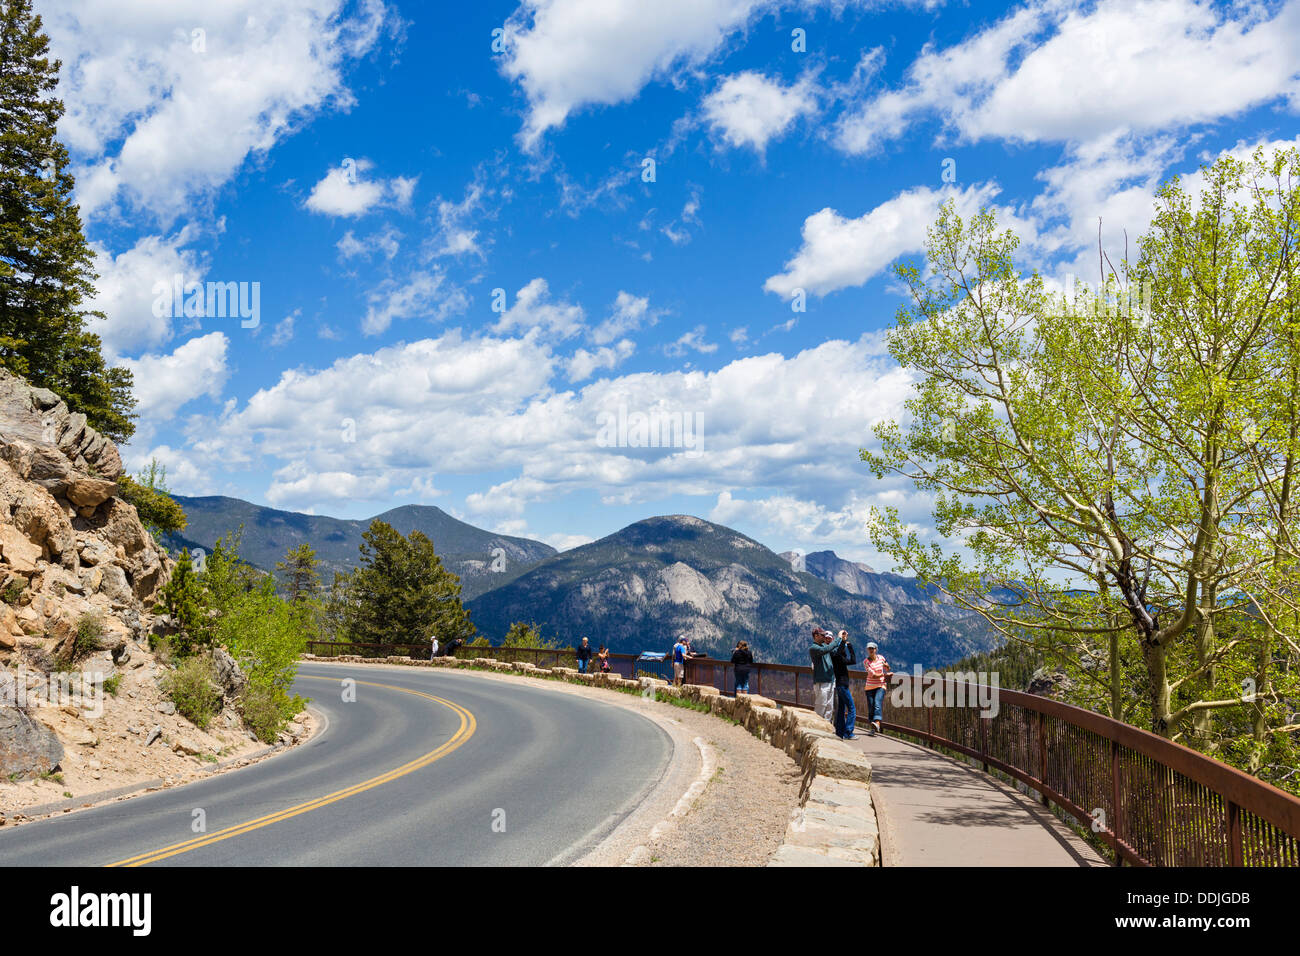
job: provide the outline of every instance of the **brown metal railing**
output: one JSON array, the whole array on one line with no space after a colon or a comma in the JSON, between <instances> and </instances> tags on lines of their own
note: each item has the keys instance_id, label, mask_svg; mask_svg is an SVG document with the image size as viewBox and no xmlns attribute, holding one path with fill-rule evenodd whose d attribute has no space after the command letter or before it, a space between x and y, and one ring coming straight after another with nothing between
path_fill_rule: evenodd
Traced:
<instances>
[{"instance_id":1,"label":"brown metal railing","mask_svg":"<svg viewBox=\"0 0 1300 956\"><path fill-rule=\"evenodd\" d=\"M1085 709L1023 692L983 688L985 694L995 691L996 711L985 717L975 696L976 686L943 679L896 675L887 696L885 729L967 756L1024 784L1092 829L1121 862L1150 866L1300 866L1300 799L1193 749ZM758 662L751 667L750 691L787 705L810 708L814 699L811 668ZM574 666L573 651L462 646L456 656L532 661L540 666ZM429 645L367 645L309 642L308 651L323 656L343 655L428 657ZM734 693L734 670L730 662L695 657L687 662L685 681ZM671 676L671 665L639 662L634 655L610 654L611 670L627 678L643 672ZM851 671L852 691L860 719L866 711L862 672Z\"/></svg>"}]
</instances>

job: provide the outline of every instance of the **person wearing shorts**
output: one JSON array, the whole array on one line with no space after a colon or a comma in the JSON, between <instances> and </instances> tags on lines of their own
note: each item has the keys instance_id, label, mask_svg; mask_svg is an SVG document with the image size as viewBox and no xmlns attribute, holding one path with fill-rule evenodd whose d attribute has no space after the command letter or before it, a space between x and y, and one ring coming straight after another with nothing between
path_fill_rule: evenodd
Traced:
<instances>
[{"instance_id":1,"label":"person wearing shorts","mask_svg":"<svg viewBox=\"0 0 1300 956\"><path fill-rule=\"evenodd\" d=\"M678 640L674 645L672 651L672 662L674 677L674 684L679 686L684 682L685 665L685 661L688 651L688 647L683 637Z\"/></svg>"}]
</instances>

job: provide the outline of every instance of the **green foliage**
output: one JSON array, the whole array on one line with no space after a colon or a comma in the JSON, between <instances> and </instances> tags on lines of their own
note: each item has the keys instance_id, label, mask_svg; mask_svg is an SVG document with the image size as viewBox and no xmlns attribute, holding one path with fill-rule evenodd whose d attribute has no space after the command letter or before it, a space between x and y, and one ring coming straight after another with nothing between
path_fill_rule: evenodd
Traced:
<instances>
[{"instance_id":1,"label":"green foliage","mask_svg":"<svg viewBox=\"0 0 1300 956\"><path fill-rule=\"evenodd\" d=\"M19 606L26 589L26 583L22 580L15 578L8 583L0 595L4 602L12 606Z\"/></svg>"},{"instance_id":2,"label":"green foliage","mask_svg":"<svg viewBox=\"0 0 1300 956\"><path fill-rule=\"evenodd\" d=\"M274 581L268 576L228 607L220 620L217 637L241 666L250 683L241 706L247 723L263 739L271 739L296 714L304 708L305 700L289 692L296 673L298 659L305 650L311 615L310 609L294 606L277 596Z\"/></svg>"},{"instance_id":3,"label":"green foliage","mask_svg":"<svg viewBox=\"0 0 1300 956\"><path fill-rule=\"evenodd\" d=\"M214 646L223 643L222 630L225 619L253 592L259 588L264 580L270 580L240 558L242 527L217 540L210 554L206 555L199 579L202 589L201 599L205 612L198 625L198 642L203 646Z\"/></svg>"},{"instance_id":4,"label":"green foliage","mask_svg":"<svg viewBox=\"0 0 1300 956\"><path fill-rule=\"evenodd\" d=\"M346 642L351 640L350 623L353 614L352 573L335 572L330 586L323 596L314 604L315 620L314 630L320 640L335 642Z\"/></svg>"},{"instance_id":5,"label":"green foliage","mask_svg":"<svg viewBox=\"0 0 1300 956\"><path fill-rule=\"evenodd\" d=\"M206 620L204 589L195 572L189 552L185 550L178 560L168 581L160 591L156 612L169 615L180 632L171 639L171 649L182 656L192 653L202 642L203 631Z\"/></svg>"},{"instance_id":6,"label":"green foliage","mask_svg":"<svg viewBox=\"0 0 1300 956\"><path fill-rule=\"evenodd\" d=\"M276 569L281 575L291 603L297 605L313 598L320 587L320 577L317 570L318 562L314 549L307 543L303 543L287 551L284 560L277 563Z\"/></svg>"},{"instance_id":7,"label":"green foliage","mask_svg":"<svg viewBox=\"0 0 1300 956\"><path fill-rule=\"evenodd\" d=\"M104 691L111 696L117 697L120 692L122 676L119 674L112 674L104 679L103 684Z\"/></svg>"},{"instance_id":8,"label":"green foliage","mask_svg":"<svg viewBox=\"0 0 1300 956\"><path fill-rule=\"evenodd\" d=\"M254 686L247 690L240 703L241 713L245 723L258 739L265 743L274 743L278 734L292 714L287 714L288 706L278 698L274 690L266 686Z\"/></svg>"},{"instance_id":9,"label":"green foliage","mask_svg":"<svg viewBox=\"0 0 1300 956\"><path fill-rule=\"evenodd\" d=\"M84 300L94 292L93 254L83 235L66 148L56 138L57 124L65 109L55 94L60 63L49 58L49 42L29 0L10 0L0 5L0 167L4 172L0 201L0 366L58 394L75 411L84 413L91 425L115 441L124 441L134 433L130 370L106 367L99 337L85 330L87 318L102 314L84 310Z\"/></svg>"},{"instance_id":10,"label":"green foliage","mask_svg":"<svg viewBox=\"0 0 1300 956\"><path fill-rule=\"evenodd\" d=\"M73 640L71 645L61 652L57 664L62 668L70 667L78 663L104 647L103 636L103 622L97 615L88 613L81 616L77 621Z\"/></svg>"},{"instance_id":11,"label":"green foliage","mask_svg":"<svg viewBox=\"0 0 1300 956\"><path fill-rule=\"evenodd\" d=\"M1294 774L1295 734L1289 727L1300 693L1300 523L1296 497L1300 441L1300 152L1289 150L1244 161L1225 156L1203 170L1201 196L1189 196L1176 178L1159 189L1150 231L1138 241L1139 261L1111 267L1071 302L1049 293L1041 277L1016 265L1017 240L986 211L964 222L948 203L929 235L926 268L900 264L896 273L912 294L889 337L890 353L917 382L904 422L884 422L877 430L881 450L861 453L877 477L901 475L933 498L936 539L923 541L893 508L873 513L873 537L878 548L1016 641L1075 681L1074 700L1203 750L1276 782Z\"/></svg>"},{"instance_id":12,"label":"green foliage","mask_svg":"<svg viewBox=\"0 0 1300 956\"><path fill-rule=\"evenodd\" d=\"M247 724L260 739L273 740L281 728L306 705L301 697L289 694L299 659L322 611L316 602L304 598L296 605L278 597L274 577L260 574L238 556L242 529L217 540L211 554L206 555L201 573L195 573L188 551L183 554L163 592L160 609L172 614L181 630L171 641L180 664L177 672L192 666L195 674L212 671L207 649L223 645L240 665L250 683L239 706ZM198 678L189 678L184 688L196 714L203 715L205 697Z\"/></svg>"},{"instance_id":13,"label":"green foliage","mask_svg":"<svg viewBox=\"0 0 1300 956\"><path fill-rule=\"evenodd\" d=\"M222 696L212 659L209 654L198 654L185 659L172 671L167 674L162 683L162 691L176 706L177 712L201 729L206 730L212 719L221 710Z\"/></svg>"},{"instance_id":14,"label":"green foliage","mask_svg":"<svg viewBox=\"0 0 1300 956\"><path fill-rule=\"evenodd\" d=\"M349 583L351 603L347 629L352 641L361 643L423 642L433 633L444 644L455 638L469 639L476 631L460 601L459 578L443 566L429 539L417 530L405 538L388 524L375 520L363 536L360 565L353 574Z\"/></svg>"},{"instance_id":15,"label":"green foliage","mask_svg":"<svg viewBox=\"0 0 1300 956\"><path fill-rule=\"evenodd\" d=\"M160 539L164 536L186 529L187 520L183 509L172 497L166 483L166 469L154 458L145 470L134 478L124 475L118 478L118 493L124 500L136 507L140 519L155 539Z\"/></svg>"},{"instance_id":16,"label":"green foliage","mask_svg":"<svg viewBox=\"0 0 1300 956\"><path fill-rule=\"evenodd\" d=\"M541 636L540 630L535 623L514 622L502 641L502 646L543 649L553 649L553 643L544 641Z\"/></svg>"}]
</instances>

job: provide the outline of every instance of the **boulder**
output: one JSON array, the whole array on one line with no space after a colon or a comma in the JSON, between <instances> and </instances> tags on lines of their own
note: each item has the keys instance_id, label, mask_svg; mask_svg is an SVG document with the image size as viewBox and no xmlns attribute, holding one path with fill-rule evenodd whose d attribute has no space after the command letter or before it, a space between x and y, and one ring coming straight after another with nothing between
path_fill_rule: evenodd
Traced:
<instances>
[{"instance_id":1,"label":"boulder","mask_svg":"<svg viewBox=\"0 0 1300 956\"><path fill-rule=\"evenodd\" d=\"M42 549L12 525L4 524L0 526L0 558L12 569L21 574L33 574L37 569L37 563L42 559Z\"/></svg>"},{"instance_id":2,"label":"boulder","mask_svg":"<svg viewBox=\"0 0 1300 956\"><path fill-rule=\"evenodd\" d=\"M116 565L104 565L99 588L99 592L107 597L115 604L129 604L134 601L135 596L123 569Z\"/></svg>"},{"instance_id":3,"label":"boulder","mask_svg":"<svg viewBox=\"0 0 1300 956\"><path fill-rule=\"evenodd\" d=\"M235 699L241 695L247 686L248 679L235 659L223 648L216 648L213 653L212 658L217 681L222 690L223 696L228 699Z\"/></svg>"},{"instance_id":4,"label":"boulder","mask_svg":"<svg viewBox=\"0 0 1300 956\"><path fill-rule=\"evenodd\" d=\"M64 495L79 508L95 508L113 496L117 490L116 482L98 478L86 477L77 477L70 480Z\"/></svg>"},{"instance_id":5,"label":"boulder","mask_svg":"<svg viewBox=\"0 0 1300 956\"><path fill-rule=\"evenodd\" d=\"M7 778L11 775L33 776L56 771L64 758L63 746L52 730L32 717L23 709L12 706L0 707L0 774Z\"/></svg>"}]
</instances>

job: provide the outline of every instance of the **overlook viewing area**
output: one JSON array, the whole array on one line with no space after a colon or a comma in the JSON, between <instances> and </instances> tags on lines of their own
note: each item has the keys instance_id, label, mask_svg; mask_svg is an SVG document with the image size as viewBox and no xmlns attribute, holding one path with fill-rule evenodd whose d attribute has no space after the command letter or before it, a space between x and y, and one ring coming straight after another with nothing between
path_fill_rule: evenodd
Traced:
<instances>
[{"instance_id":1,"label":"overlook viewing area","mask_svg":"<svg viewBox=\"0 0 1300 956\"><path fill-rule=\"evenodd\" d=\"M1081 708L1022 692L989 688L938 678L896 675L886 702L883 736L863 733L864 698L860 671L852 674L859 719L857 746L871 761L871 789L881 835L881 858L884 866L1031 866L1098 867L1106 865L1240 867L1300 866L1300 799L1234 768L1160 736ZM758 663L751 670L752 692L787 707L811 708L813 696L811 667ZM540 667L572 665L572 651L526 648L465 646L455 656L531 662ZM309 643L308 652L318 656L428 656L428 645ZM731 663L696 657L687 663L685 681L734 693ZM656 666L626 654L610 654L610 669L626 678L656 673Z\"/></svg>"}]
</instances>

